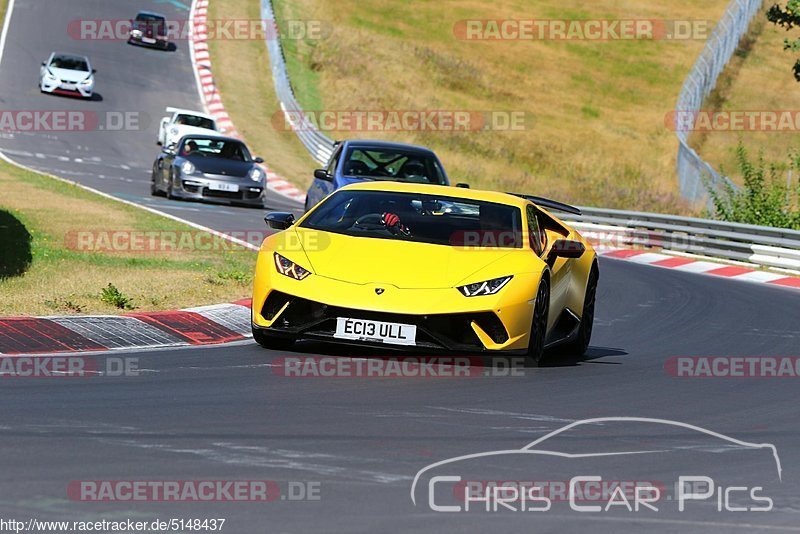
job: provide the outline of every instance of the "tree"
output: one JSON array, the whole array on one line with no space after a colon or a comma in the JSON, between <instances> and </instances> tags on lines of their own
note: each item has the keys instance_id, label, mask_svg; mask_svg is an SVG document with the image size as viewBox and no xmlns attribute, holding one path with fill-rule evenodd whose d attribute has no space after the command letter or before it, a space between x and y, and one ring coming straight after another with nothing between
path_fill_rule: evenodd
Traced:
<instances>
[{"instance_id":1,"label":"tree","mask_svg":"<svg viewBox=\"0 0 800 534\"><path fill-rule=\"evenodd\" d=\"M784 8L780 4L775 4L767 11L767 19L774 24L783 28L788 32L794 28L800 26L800 0L789 0ZM800 37L790 41L787 37L784 41L784 50L790 50L794 52L800 51ZM794 76L797 81L800 81L800 60L796 60L793 69Z\"/></svg>"}]
</instances>

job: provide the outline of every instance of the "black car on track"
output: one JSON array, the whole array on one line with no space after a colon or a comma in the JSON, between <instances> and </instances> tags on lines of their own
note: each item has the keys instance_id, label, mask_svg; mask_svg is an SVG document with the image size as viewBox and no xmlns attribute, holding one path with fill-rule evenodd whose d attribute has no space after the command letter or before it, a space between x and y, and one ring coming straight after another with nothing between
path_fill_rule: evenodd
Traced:
<instances>
[{"instance_id":1,"label":"black car on track","mask_svg":"<svg viewBox=\"0 0 800 534\"><path fill-rule=\"evenodd\" d=\"M155 13L141 10L131 22L131 28L128 41L130 44L134 44L159 48L165 50L169 48L168 28L166 18L162 15Z\"/></svg>"}]
</instances>

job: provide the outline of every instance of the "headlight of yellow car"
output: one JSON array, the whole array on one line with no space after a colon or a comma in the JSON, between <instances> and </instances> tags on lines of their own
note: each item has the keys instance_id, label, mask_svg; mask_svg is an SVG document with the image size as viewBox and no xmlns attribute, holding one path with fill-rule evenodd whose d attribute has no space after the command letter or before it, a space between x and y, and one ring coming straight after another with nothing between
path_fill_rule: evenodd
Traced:
<instances>
[{"instance_id":1,"label":"headlight of yellow car","mask_svg":"<svg viewBox=\"0 0 800 534\"><path fill-rule=\"evenodd\" d=\"M312 273L301 266L282 256L276 252L274 255L275 263L277 271L282 274L298 280L302 280L308 277Z\"/></svg>"},{"instance_id":2,"label":"headlight of yellow car","mask_svg":"<svg viewBox=\"0 0 800 534\"><path fill-rule=\"evenodd\" d=\"M481 282L466 285L457 287L457 288L464 296L468 297L488 295L493 295L500 291L514 276L506 276Z\"/></svg>"}]
</instances>

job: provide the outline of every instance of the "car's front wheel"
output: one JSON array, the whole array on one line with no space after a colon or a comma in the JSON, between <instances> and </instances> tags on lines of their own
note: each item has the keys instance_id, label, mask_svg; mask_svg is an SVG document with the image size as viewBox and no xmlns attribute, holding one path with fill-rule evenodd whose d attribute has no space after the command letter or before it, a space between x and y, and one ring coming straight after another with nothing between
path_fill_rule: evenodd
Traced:
<instances>
[{"instance_id":1,"label":"car's front wheel","mask_svg":"<svg viewBox=\"0 0 800 534\"><path fill-rule=\"evenodd\" d=\"M260 329L252 328L253 338L263 348L275 350L285 350L290 348L294 344L295 339L288 337L283 337L272 335Z\"/></svg>"},{"instance_id":2,"label":"car's front wheel","mask_svg":"<svg viewBox=\"0 0 800 534\"><path fill-rule=\"evenodd\" d=\"M549 289L549 282L545 277L540 282L536 297L528 347L526 355L526 365L533 367L537 367L541 364L546 340L546 333L548 320L550 296Z\"/></svg>"}]
</instances>

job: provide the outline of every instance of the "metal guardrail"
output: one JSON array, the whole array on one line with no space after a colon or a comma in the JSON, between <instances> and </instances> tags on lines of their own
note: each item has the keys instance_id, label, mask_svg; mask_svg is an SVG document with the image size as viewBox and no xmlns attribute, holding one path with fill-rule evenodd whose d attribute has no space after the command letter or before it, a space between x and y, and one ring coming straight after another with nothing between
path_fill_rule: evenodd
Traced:
<instances>
[{"instance_id":1,"label":"metal guardrail","mask_svg":"<svg viewBox=\"0 0 800 534\"><path fill-rule=\"evenodd\" d=\"M722 17L714 29L704 48L683 84L676 106L676 112L695 112L699 111L705 99L716 86L718 78L736 50L742 37L747 33L750 23L763 4L763 0L733 0L727 7ZM720 175L713 167L702 159L688 144L687 140L690 132L678 130L677 134L679 145L677 159L677 171L679 179L681 196L693 202L708 201L708 193L703 178L709 181L711 187L716 188L729 178Z\"/></svg>"},{"instance_id":2,"label":"metal guardrail","mask_svg":"<svg viewBox=\"0 0 800 534\"><path fill-rule=\"evenodd\" d=\"M561 218L572 223L586 237L597 244L617 248L635 247L650 248L685 254L692 254L749 263L762 267L800 270L800 231L679 216L639 212L631 212L597 208L582 208L583 215L560 214Z\"/></svg>"},{"instance_id":3,"label":"metal guardrail","mask_svg":"<svg viewBox=\"0 0 800 534\"><path fill-rule=\"evenodd\" d=\"M272 68L272 76L277 96L287 124L294 126L297 117L305 116L302 109L295 96L290 82L280 39L275 37L275 32L267 32L266 44ZM332 154L334 142L308 121L304 121L300 128L292 128L300 140L316 161L325 165ZM271 0L261 0L262 21L273 21L273 28L276 28L274 12Z\"/></svg>"}]
</instances>

